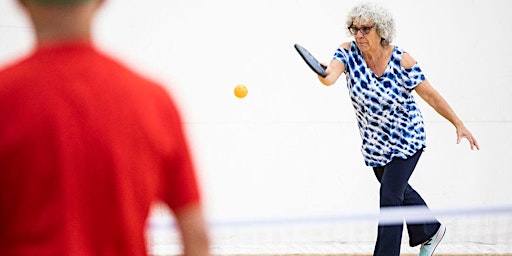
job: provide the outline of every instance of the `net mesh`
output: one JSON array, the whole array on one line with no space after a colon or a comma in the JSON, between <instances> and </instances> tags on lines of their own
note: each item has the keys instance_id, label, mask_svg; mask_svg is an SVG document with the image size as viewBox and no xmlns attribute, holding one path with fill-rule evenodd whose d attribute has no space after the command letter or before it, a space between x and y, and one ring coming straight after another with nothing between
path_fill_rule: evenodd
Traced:
<instances>
[{"instance_id":1,"label":"net mesh","mask_svg":"<svg viewBox=\"0 0 512 256\"><path fill-rule=\"evenodd\" d=\"M412 208L408 209L400 208L378 213L361 213L327 216L308 217L292 219L269 219L210 222L211 248L213 255L372 255L377 232L378 222L382 225L402 223L405 218L410 222L432 219L432 212ZM446 235L436 251L436 255L512 255L512 205L500 206L442 210L433 212L437 219L447 226ZM148 229L149 249L151 255L180 255L181 247L178 234L167 211L161 210L152 216ZM404 225L402 249L402 255L418 255L419 247L412 248L408 246L406 229Z\"/></svg>"}]
</instances>

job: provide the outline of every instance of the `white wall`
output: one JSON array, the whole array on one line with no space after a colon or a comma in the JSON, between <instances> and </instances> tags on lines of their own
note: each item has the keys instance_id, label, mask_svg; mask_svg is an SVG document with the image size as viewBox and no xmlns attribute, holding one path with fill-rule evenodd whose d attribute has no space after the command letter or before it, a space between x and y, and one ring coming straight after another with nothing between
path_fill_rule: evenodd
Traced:
<instances>
[{"instance_id":1,"label":"white wall","mask_svg":"<svg viewBox=\"0 0 512 256\"><path fill-rule=\"evenodd\" d=\"M186 0L179 1L157 0L144 1L126 0L109 0L97 18L95 37L98 45L138 70L168 86L181 106L203 187L209 218L216 220L237 219L253 219L368 211L378 209L378 185L370 168L364 166L359 149L360 139L343 78L331 87L323 87L293 49L293 43L300 43L322 60L328 61L338 44L349 39L344 29L345 14L356 0ZM419 100L427 123L428 148L422 157L411 182L433 208L502 204L511 204L512 115L510 111L512 94L512 38L509 33L512 20L510 13L512 2L504 0L433 0L425 1L388 0L382 1L395 15L397 26L396 44L410 52L422 66L432 84L442 93L477 138L482 148L479 152L469 150L467 142L456 145L454 128ZM29 22L13 0L0 1L0 67L30 51L33 42ZM239 82L247 85L250 94L244 99L234 98L233 89Z\"/></svg>"}]
</instances>

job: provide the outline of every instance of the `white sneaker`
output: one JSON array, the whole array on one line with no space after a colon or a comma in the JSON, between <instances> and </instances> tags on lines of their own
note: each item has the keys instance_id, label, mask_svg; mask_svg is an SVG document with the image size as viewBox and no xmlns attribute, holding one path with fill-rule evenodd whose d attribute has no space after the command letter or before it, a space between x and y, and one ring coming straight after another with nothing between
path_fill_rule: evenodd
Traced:
<instances>
[{"instance_id":1,"label":"white sneaker","mask_svg":"<svg viewBox=\"0 0 512 256\"><path fill-rule=\"evenodd\" d=\"M422 244L421 244L419 256L429 256L433 255L434 251L444 236L444 235L446 231L446 226L442 224L441 225L436 234L428 240Z\"/></svg>"}]
</instances>

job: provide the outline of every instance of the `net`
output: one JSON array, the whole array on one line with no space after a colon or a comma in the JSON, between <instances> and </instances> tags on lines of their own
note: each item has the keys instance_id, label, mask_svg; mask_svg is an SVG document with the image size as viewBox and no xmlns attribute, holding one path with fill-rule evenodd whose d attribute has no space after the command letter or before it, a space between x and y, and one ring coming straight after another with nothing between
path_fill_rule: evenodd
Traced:
<instances>
[{"instance_id":1,"label":"net","mask_svg":"<svg viewBox=\"0 0 512 256\"><path fill-rule=\"evenodd\" d=\"M446 235L436 251L436 255L512 255L512 205L446 209L431 212L420 208L391 208L375 213L359 213L338 215L295 218L224 221L210 222L210 231L212 240L211 247L212 255L368 255L372 255L378 224L389 225L400 223L405 219L410 223L421 222L432 218L433 213L447 228ZM159 213L152 216L148 231L150 254L155 255L180 255L181 247L177 231L173 228L172 221L167 213ZM418 255L419 247L412 248L408 246L405 226L402 247L402 255Z\"/></svg>"}]
</instances>

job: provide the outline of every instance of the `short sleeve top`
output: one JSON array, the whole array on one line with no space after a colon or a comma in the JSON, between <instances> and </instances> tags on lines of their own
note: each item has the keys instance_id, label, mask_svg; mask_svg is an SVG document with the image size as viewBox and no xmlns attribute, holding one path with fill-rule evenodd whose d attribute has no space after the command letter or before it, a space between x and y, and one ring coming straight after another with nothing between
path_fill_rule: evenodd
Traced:
<instances>
[{"instance_id":1,"label":"short sleeve top","mask_svg":"<svg viewBox=\"0 0 512 256\"><path fill-rule=\"evenodd\" d=\"M367 65L361 52L353 40L349 50L341 47L336 50L333 59L344 63L348 90L354 108L362 142L361 149L366 165L374 167L383 166L390 162L394 157L406 159L427 145L423 118L412 94L413 88L425 80L425 76L416 62L412 68L402 68L401 61L404 51L395 45L385 72L381 76L377 76Z\"/></svg>"},{"instance_id":2,"label":"short sleeve top","mask_svg":"<svg viewBox=\"0 0 512 256\"><path fill-rule=\"evenodd\" d=\"M162 86L129 69L125 65L101 52L89 41L69 41L40 47L32 54L0 70L0 255L78 255L85 256L108 255L147 256L147 247L145 233L149 208L158 200L165 202L173 212L202 203L195 170L178 108L173 99Z\"/></svg>"}]
</instances>

